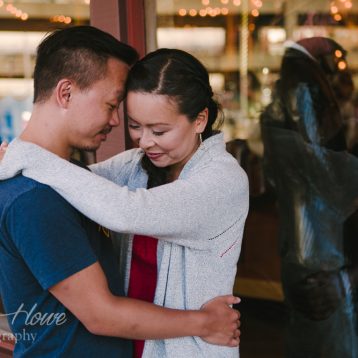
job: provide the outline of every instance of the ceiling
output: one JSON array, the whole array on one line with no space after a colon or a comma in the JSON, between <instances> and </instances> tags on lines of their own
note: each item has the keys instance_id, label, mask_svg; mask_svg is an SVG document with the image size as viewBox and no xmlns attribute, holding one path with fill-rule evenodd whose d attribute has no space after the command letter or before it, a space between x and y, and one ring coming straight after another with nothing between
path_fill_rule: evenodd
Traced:
<instances>
[{"instance_id":1,"label":"ceiling","mask_svg":"<svg viewBox=\"0 0 358 358\"><path fill-rule=\"evenodd\" d=\"M55 13L68 15L79 16L83 18L89 18L89 6L90 0L14 0L12 1L0 0L0 4L5 3L0 8L0 18L13 17L5 8L7 3L11 3L23 11L28 13L30 17L42 18L43 17L53 16ZM352 3L352 7L349 11L354 12L358 12L358 0L262 0L248 0L250 10L255 7L254 3L261 2L260 13L275 13L282 12L284 8L289 12L329 12L331 3L335 1L340 8L344 2L347 1ZM209 6L213 8L221 8L226 7L230 13L238 13L242 11L242 3L246 0L144 0L149 5L156 4L158 14L163 15L169 15L178 14L179 9L194 9L198 11L203 8ZM234 6L235 2L241 2L241 6ZM203 5L203 3L208 3L208 5Z\"/></svg>"},{"instance_id":2,"label":"ceiling","mask_svg":"<svg viewBox=\"0 0 358 358\"><path fill-rule=\"evenodd\" d=\"M260 11L262 13L274 13L281 12L284 7L288 8L289 11L316 12L328 12L330 8L330 4L335 1L329 0L261 0L262 4ZM157 8L159 14L169 14L178 13L179 9L183 8L188 9L194 9L199 10L204 7L203 3L210 3L206 6L222 8L224 6L228 8L230 12L235 13L241 12L242 4L245 0L241 0L241 6L235 6L233 0L183 0L157 0ZM349 1L353 4L351 11L358 10L358 0L335 0L339 7L345 1ZM252 9L257 0L248 0L249 6Z\"/></svg>"},{"instance_id":3,"label":"ceiling","mask_svg":"<svg viewBox=\"0 0 358 358\"><path fill-rule=\"evenodd\" d=\"M10 12L6 5L11 5L22 12L28 14L28 19L34 19L49 18L56 15L62 15L69 16L81 19L89 19L89 0L40 0L18 0L12 1L0 0L0 18L9 19L16 18L14 12Z\"/></svg>"}]
</instances>

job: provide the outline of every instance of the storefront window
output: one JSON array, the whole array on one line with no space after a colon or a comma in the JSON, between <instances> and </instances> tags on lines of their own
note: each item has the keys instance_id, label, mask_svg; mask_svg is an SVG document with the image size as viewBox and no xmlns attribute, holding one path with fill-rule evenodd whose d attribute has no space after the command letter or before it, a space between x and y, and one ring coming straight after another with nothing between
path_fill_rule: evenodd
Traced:
<instances>
[{"instance_id":1,"label":"storefront window","mask_svg":"<svg viewBox=\"0 0 358 358\"><path fill-rule=\"evenodd\" d=\"M34 65L36 48L46 33L54 29L89 23L89 0L58 0L50 1L30 0L6 1L0 0L0 141L10 141L22 131L30 117L32 108L33 84L32 76Z\"/></svg>"},{"instance_id":2,"label":"storefront window","mask_svg":"<svg viewBox=\"0 0 358 358\"><path fill-rule=\"evenodd\" d=\"M331 183L330 191L337 187L341 197L345 195L354 165L348 166L349 160L355 161L343 148L358 156L358 97L357 93L358 39L357 4L351 0L311 1L275 0L191 0L182 1L156 0L157 46L183 49L198 57L209 70L212 87L222 105L225 116L224 132L228 149L237 159L248 175L250 186L250 210L246 223L242 249L234 291L242 297L275 301L279 306L261 306L260 314L269 318L264 335L267 339L262 356L273 357L290 356L355 356L357 352L356 313L350 299L356 283L351 280L353 289L343 297L333 289L338 298L325 316L314 317L312 312L323 307L331 299L324 289L334 287L334 279L357 264L349 237L357 237L351 227L346 230L346 225L357 220L347 214L338 225L328 212L342 209L338 201L329 206L328 191L317 193L326 180L326 176L337 175ZM297 159L297 148L288 139L282 147L277 145L282 134L281 129L286 129L287 138L297 138L302 130L301 121L309 121L305 123L308 134L301 148L307 148L307 154L315 151L309 146L313 143L322 153ZM272 127L264 148L261 130L261 114L276 99L269 111ZM259 347L246 336L242 341L242 357L259 351ZM306 43L298 49L297 41L313 37L324 37L335 41L335 45L325 39L316 45ZM342 259L341 267L332 267L333 259L328 252L331 244L336 250L335 254ZM295 93L290 98L284 90L300 91L302 82L309 87L304 98ZM319 132L324 126L329 138L343 139L336 147L323 141L325 133ZM311 60L293 65L287 57L299 57L301 52ZM329 163L330 173L324 171L327 155L339 155L346 156ZM284 86L280 72L284 55L288 65ZM326 280L327 286L317 284L329 269L335 274ZM339 335L347 337L350 343L329 343ZM271 161L264 161L264 151L268 149L267 143L271 144ZM322 235L324 225L336 226L330 235ZM325 67L325 55L330 56L334 69ZM286 347L295 354L283 353L284 331L287 338ZM307 304L304 308L295 306L300 299ZM251 317L252 321L246 326L248 331L258 317ZM294 110L287 114L291 98ZM318 164L309 172L308 168L313 162ZM267 331L279 333L267 338ZM275 313L268 317L265 307ZM318 212L322 215L322 223L315 216ZM322 43L330 43L329 52ZM291 164L292 174L285 175ZM293 71L306 71L300 76ZM313 296L320 299L317 305L314 301ZM347 148L342 144L346 135ZM298 87L292 86L292 76ZM274 104L282 111L275 112ZM329 127L333 121L337 128ZM350 312L347 316L339 310Z\"/></svg>"},{"instance_id":3,"label":"storefront window","mask_svg":"<svg viewBox=\"0 0 358 358\"><path fill-rule=\"evenodd\" d=\"M355 67L356 59L358 29L354 28L356 21L352 2L348 0L334 1L330 3L321 1L297 2L290 0L272 0L268 1L254 0L192 0L188 1L164 0L157 0L157 47L176 47L187 51L198 57L210 71L212 85L223 105L226 119L224 130L228 141L237 138L246 139L255 131L261 111L271 100L272 87L277 78L286 40L295 41L305 37L324 36L334 39L349 51L348 62L351 68Z\"/></svg>"}]
</instances>

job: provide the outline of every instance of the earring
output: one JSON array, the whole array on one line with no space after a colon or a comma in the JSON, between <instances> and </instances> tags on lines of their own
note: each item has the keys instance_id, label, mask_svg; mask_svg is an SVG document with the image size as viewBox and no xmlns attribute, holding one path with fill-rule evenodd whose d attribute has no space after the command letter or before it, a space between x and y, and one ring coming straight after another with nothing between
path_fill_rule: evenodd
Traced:
<instances>
[{"instance_id":1,"label":"earring","mask_svg":"<svg viewBox=\"0 0 358 358\"><path fill-rule=\"evenodd\" d=\"M203 140L202 139L202 133L199 133L199 140L200 144L201 144Z\"/></svg>"}]
</instances>

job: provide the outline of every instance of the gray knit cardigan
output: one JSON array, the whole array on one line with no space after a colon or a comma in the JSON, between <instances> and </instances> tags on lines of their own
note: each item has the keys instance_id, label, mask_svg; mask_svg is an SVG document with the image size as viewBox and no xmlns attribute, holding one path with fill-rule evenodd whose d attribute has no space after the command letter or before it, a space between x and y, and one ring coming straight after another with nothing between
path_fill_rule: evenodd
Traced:
<instances>
[{"instance_id":1,"label":"gray knit cardigan","mask_svg":"<svg viewBox=\"0 0 358 358\"><path fill-rule=\"evenodd\" d=\"M158 278L154 302L159 305L177 309L198 309L207 301L216 296L232 293L241 246L244 225L248 210L248 183L246 174L231 155L226 152L223 134L217 134L203 142L199 148L185 166L177 180L169 184L146 190L147 176L139 163L144 153L139 149L129 150L101 163L91 166L91 170L99 176L82 169L35 145L18 139L12 142L0 167L0 179L13 176L22 169L24 175L52 187L76 208L94 221L114 231L131 234L129 239L122 239L120 246L125 249L121 267L126 290L128 285L132 241L131 235L136 234L152 236L159 239L158 250ZM240 354L238 348L222 347L208 344L196 336L164 340L146 340L143 358L155 358L164 357L177 358L200 357L211 358L228 357L237 358Z\"/></svg>"}]
</instances>

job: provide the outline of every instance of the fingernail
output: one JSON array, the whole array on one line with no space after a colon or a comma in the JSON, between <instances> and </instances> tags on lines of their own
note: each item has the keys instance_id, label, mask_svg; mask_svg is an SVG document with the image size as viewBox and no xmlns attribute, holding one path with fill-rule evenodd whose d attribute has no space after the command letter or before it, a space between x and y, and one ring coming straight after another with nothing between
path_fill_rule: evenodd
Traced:
<instances>
[{"instance_id":1,"label":"fingernail","mask_svg":"<svg viewBox=\"0 0 358 358\"><path fill-rule=\"evenodd\" d=\"M239 297L235 297L235 303L237 303L241 302L241 299Z\"/></svg>"}]
</instances>

